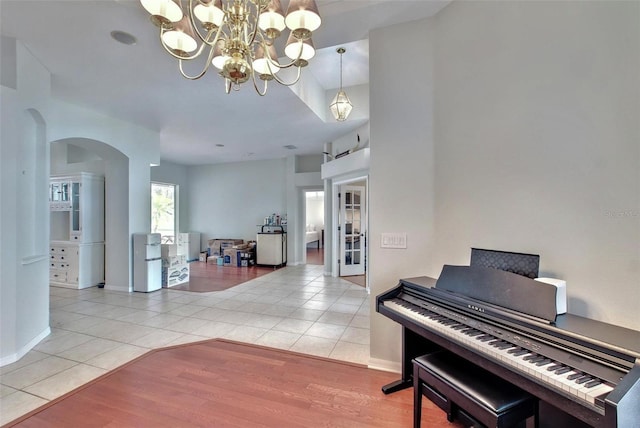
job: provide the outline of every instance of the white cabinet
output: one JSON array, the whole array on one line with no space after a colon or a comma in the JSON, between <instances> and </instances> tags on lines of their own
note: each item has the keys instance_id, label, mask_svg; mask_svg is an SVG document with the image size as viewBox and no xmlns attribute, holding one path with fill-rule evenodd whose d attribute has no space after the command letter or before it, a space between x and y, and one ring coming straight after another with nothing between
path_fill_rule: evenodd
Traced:
<instances>
[{"instance_id":1,"label":"white cabinet","mask_svg":"<svg viewBox=\"0 0 640 428\"><path fill-rule=\"evenodd\" d=\"M68 241L84 243L104 242L104 177L84 172L71 176L51 176L50 193L51 233L50 240L59 241Z\"/></svg>"},{"instance_id":2,"label":"white cabinet","mask_svg":"<svg viewBox=\"0 0 640 428\"><path fill-rule=\"evenodd\" d=\"M93 286L104 281L104 177L89 173L78 173L73 175L51 177L50 186L50 240L51 244L50 255L50 282L54 285L78 288Z\"/></svg>"},{"instance_id":3,"label":"white cabinet","mask_svg":"<svg viewBox=\"0 0 640 428\"><path fill-rule=\"evenodd\" d=\"M256 252L256 264L260 265L277 266L282 266L286 265L287 259L287 233L257 233Z\"/></svg>"},{"instance_id":4,"label":"white cabinet","mask_svg":"<svg viewBox=\"0 0 640 428\"><path fill-rule=\"evenodd\" d=\"M76 288L80 289L94 286L104 281L104 243L99 243L81 244L72 242L52 241L50 248L50 284L68 288Z\"/></svg>"},{"instance_id":5,"label":"white cabinet","mask_svg":"<svg viewBox=\"0 0 640 428\"><path fill-rule=\"evenodd\" d=\"M61 179L52 178L50 184L49 196L50 210L71 210L71 182L66 178L59 178Z\"/></svg>"}]
</instances>

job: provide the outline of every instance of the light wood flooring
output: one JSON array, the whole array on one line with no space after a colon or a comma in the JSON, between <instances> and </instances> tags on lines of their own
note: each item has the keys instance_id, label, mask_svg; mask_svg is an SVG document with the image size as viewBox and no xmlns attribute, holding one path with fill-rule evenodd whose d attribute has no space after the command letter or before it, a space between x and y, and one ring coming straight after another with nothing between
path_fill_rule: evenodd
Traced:
<instances>
[{"instance_id":1,"label":"light wood flooring","mask_svg":"<svg viewBox=\"0 0 640 428\"><path fill-rule=\"evenodd\" d=\"M380 386L396 379L397 374L368 369L364 366L270 348L219 339L155 350L24 416L6 427L78 427L82 426L153 427L311 427L388 428L412 426L413 397L411 389L384 396ZM425 399L422 422L424 427L459 427L447 422L445 413Z\"/></svg>"},{"instance_id":2,"label":"light wood flooring","mask_svg":"<svg viewBox=\"0 0 640 428\"><path fill-rule=\"evenodd\" d=\"M209 292L225 290L240 284L273 272L275 268L258 266L244 267L220 266L213 263L214 258L206 262L195 261L189 264L190 269L189 282L172 287L172 289L196 292Z\"/></svg>"}]
</instances>

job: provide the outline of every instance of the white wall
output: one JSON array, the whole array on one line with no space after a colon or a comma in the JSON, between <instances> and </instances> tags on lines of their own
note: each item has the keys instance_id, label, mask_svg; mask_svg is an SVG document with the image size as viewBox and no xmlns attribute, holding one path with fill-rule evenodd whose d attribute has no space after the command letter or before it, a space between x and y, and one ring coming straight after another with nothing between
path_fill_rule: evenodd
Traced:
<instances>
[{"instance_id":1,"label":"white wall","mask_svg":"<svg viewBox=\"0 0 640 428\"><path fill-rule=\"evenodd\" d=\"M433 179L433 30L432 21L424 20L403 25L389 27L370 32L370 87L376 89L371 93L369 201L370 288L372 297L396 285L399 278L425 275L425 265L432 255L433 245L434 196ZM371 298L371 359L399 361L401 355L400 326L375 312L375 298ZM384 232L407 232L407 250L380 249L380 235ZM398 84L398 69L419 73L419 84ZM417 55L406 55L410 51Z\"/></svg>"},{"instance_id":2,"label":"white wall","mask_svg":"<svg viewBox=\"0 0 640 428\"><path fill-rule=\"evenodd\" d=\"M50 96L50 74L34 56L18 41L2 37L2 70L11 76L2 78L2 100L0 162L2 212L0 219L0 365L16 361L49 333L49 292L48 269L49 214L47 192L50 170L49 143L56 141L78 141L94 150L105 161L103 166L106 179L106 206L108 213L105 226L107 234L106 255L107 287L124 291L131 290L130 233L150 230L149 201L149 164L159 162L159 135L155 132L75 106L54 100ZM94 159L89 164L95 166L101 162Z\"/></svg>"},{"instance_id":3,"label":"white wall","mask_svg":"<svg viewBox=\"0 0 640 428\"><path fill-rule=\"evenodd\" d=\"M264 218L272 213L281 214L286 212L285 182L286 170L286 159L271 160L188 167L188 191L190 196L188 224L192 230L201 232L204 245L209 239L220 238L237 238L247 240L255 240L259 225L263 223Z\"/></svg>"},{"instance_id":4,"label":"white wall","mask_svg":"<svg viewBox=\"0 0 640 428\"><path fill-rule=\"evenodd\" d=\"M332 149L331 154L334 155L339 154L348 150L358 150L369 146L370 134L370 124L368 123L335 140L331 144ZM360 136L360 142L358 142L358 136Z\"/></svg>"},{"instance_id":5,"label":"white wall","mask_svg":"<svg viewBox=\"0 0 640 428\"><path fill-rule=\"evenodd\" d=\"M453 3L439 15L436 50L436 230L437 264L468 262L470 246L535 253L541 256L541 274L567 280L569 312L633 328L640 329L640 176L640 2L511 2Z\"/></svg>"},{"instance_id":6,"label":"white wall","mask_svg":"<svg viewBox=\"0 0 640 428\"><path fill-rule=\"evenodd\" d=\"M640 315L637 309L640 298L640 129L640 2L453 2L433 19L374 31L370 36L371 104L371 162L370 189L371 283L373 296L394 286L398 278L419 275L439 276L442 264L468 264L471 246L541 254L541 273L568 280L569 312L640 330ZM371 361L400 361L399 325L371 312ZM408 232L408 250L379 250L380 232ZM420 85L387 85L403 67L420 72ZM421 53L409 62L397 48L403 40L419 40L421 45L409 46L409 51Z\"/></svg>"},{"instance_id":7,"label":"white wall","mask_svg":"<svg viewBox=\"0 0 640 428\"><path fill-rule=\"evenodd\" d=\"M44 117L48 113L47 95L50 91L49 73L21 44L12 39L2 38L2 48L9 47L10 56L2 55L3 71L13 68L16 79L12 83L15 88L1 86L0 167L0 366L13 362L20 358L49 333L49 308L48 271L49 267L48 244L49 229L48 214L49 151L46 138L48 125Z\"/></svg>"},{"instance_id":8,"label":"white wall","mask_svg":"<svg viewBox=\"0 0 640 428\"><path fill-rule=\"evenodd\" d=\"M83 146L97 152L105 161L105 178L106 276L105 288L120 291L132 291L132 233L150 233L150 165L159 163L159 134L155 132L127 122L109 117L81 107L59 101L49 100L54 107L46 118L49 122L48 141L82 141Z\"/></svg>"}]
</instances>

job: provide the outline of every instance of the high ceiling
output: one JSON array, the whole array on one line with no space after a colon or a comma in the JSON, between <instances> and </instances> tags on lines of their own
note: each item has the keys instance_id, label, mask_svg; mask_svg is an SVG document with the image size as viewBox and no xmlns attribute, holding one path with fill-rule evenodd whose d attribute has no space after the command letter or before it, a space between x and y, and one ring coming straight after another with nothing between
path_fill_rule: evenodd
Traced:
<instances>
[{"instance_id":1,"label":"high ceiling","mask_svg":"<svg viewBox=\"0 0 640 428\"><path fill-rule=\"evenodd\" d=\"M161 132L161 160L190 165L277 158L292 154L320 154L324 144L367 124L368 116L361 114L345 122L335 122L327 110L316 113L289 88L271 82L266 97L259 97L249 81L239 90L225 95L223 80L212 70L199 80L191 81L181 77L176 61L163 51L159 43L158 34L138 0L0 0L0 27L2 34L22 41L52 74L52 94L54 98L95 110ZM303 71L302 85L319 85L331 98L339 86L339 57L335 49L342 45L348 49L343 58L343 85L348 93L351 86L368 84L368 34L372 29L432 16L447 5L450 1L358 1L316 0L323 20L322 27L313 34L317 54ZM109 35L115 29L135 35L137 42L133 45L119 44ZM289 0L281 0L285 10ZM296 146L294 150L285 149L287 145Z\"/></svg>"}]
</instances>

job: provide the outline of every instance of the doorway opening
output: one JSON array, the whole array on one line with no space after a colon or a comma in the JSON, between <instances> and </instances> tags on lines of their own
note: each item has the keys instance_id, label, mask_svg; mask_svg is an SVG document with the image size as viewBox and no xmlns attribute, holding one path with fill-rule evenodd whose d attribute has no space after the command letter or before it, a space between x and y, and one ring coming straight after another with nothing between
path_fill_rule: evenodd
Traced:
<instances>
[{"instance_id":1,"label":"doorway opening","mask_svg":"<svg viewBox=\"0 0 640 428\"><path fill-rule=\"evenodd\" d=\"M324 191L305 191L305 239L306 263L316 265L324 265Z\"/></svg>"},{"instance_id":2,"label":"doorway opening","mask_svg":"<svg viewBox=\"0 0 640 428\"><path fill-rule=\"evenodd\" d=\"M333 244L335 259L332 269L334 275L359 285L364 286L368 289L367 273L368 253L367 237L368 227L368 177L362 177L356 179L335 183L333 187L334 192L333 219Z\"/></svg>"}]
</instances>

